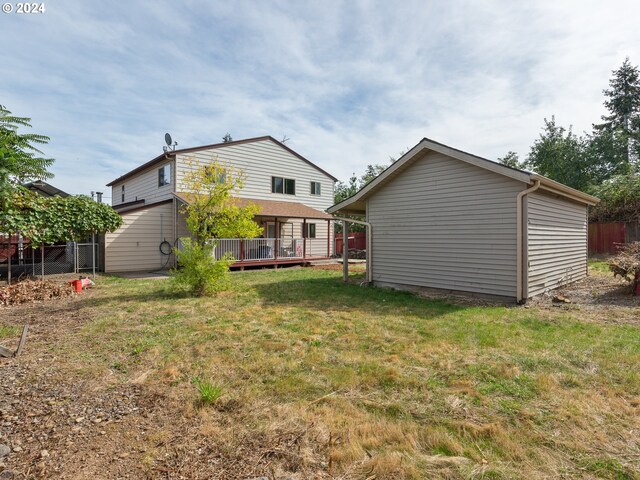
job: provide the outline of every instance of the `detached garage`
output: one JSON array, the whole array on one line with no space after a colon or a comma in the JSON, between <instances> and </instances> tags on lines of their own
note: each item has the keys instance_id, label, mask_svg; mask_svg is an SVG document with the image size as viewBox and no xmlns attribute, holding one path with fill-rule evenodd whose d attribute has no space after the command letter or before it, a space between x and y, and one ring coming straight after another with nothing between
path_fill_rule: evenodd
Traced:
<instances>
[{"instance_id":1,"label":"detached garage","mask_svg":"<svg viewBox=\"0 0 640 480\"><path fill-rule=\"evenodd\" d=\"M587 206L597 203L598 199L536 174L507 167L483 158L472 155L425 138L375 179L354 195L329 209L330 213L349 215L365 215L369 224L369 277L376 285L400 288L432 288L502 297L519 302L587 276Z\"/></svg>"}]
</instances>

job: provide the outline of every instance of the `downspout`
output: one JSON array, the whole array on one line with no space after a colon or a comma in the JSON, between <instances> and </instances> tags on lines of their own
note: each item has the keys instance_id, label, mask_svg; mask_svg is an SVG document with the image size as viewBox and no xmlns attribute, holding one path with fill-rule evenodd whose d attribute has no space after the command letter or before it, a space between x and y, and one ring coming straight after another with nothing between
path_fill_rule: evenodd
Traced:
<instances>
[{"instance_id":1,"label":"downspout","mask_svg":"<svg viewBox=\"0 0 640 480\"><path fill-rule=\"evenodd\" d=\"M337 217L333 216L332 220L339 221L344 221L357 224L364 225L367 227L367 247L366 270L366 279L367 283L372 283L373 279L371 268L372 262L372 257L371 253L372 245L372 226L370 222L356 220L342 217ZM343 253L343 261L347 262L348 259L344 258L344 251Z\"/></svg>"},{"instance_id":2,"label":"downspout","mask_svg":"<svg viewBox=\"0 0 640 480\"><path fill-rule=\"evenodd\" d=\"M524 251L523 246L524 229L523 220L523 200L525 196L539 189L540 185L540 180L534 180L534 185L531 187L518 193L516 203L516 224L517 229L516 248L516 263L517 287L516 298L518 305L522 302L525 295L523 291L523 255Z\"/></svg>"}]
</instances>

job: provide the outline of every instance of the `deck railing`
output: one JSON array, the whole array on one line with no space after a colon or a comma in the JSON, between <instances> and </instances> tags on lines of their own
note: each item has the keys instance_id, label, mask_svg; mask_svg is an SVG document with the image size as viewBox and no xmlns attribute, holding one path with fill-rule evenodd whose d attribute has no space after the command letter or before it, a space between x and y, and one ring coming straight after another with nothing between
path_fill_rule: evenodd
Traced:
<instances>
[{"instance_id":1,"label":"deck railing","mask_svg":"<svg viewBox=\"0 0 640 480\"><path fill-rule=\"evenodd\" d=\"M284 238L266 238L244 239L233 238L217 239L214 254L217 259L222 258L225 254L230 253L237 262L244 262L267 261L321 257L326 255L320 252L326 251L327 240L317 239L292 238L286 237ZM325 245L324 250L320 241Z\"/></svg>"}]
</instances>

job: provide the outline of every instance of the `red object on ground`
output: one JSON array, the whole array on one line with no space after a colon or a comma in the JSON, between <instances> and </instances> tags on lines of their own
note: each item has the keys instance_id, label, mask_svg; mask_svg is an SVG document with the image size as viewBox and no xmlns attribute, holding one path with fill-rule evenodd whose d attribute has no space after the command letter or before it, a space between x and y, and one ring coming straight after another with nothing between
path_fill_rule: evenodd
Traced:
<instances>
[{"instance_id":1,"label":"red object on ground","mask_svg":"<svg viewBox=\"0 0 640 480\"><path fill-rule=\"evenodd\" d=\"M76 293L82 293L82 280L75 280L70 282L74 289Z\"/></svg>"}]
</instances>

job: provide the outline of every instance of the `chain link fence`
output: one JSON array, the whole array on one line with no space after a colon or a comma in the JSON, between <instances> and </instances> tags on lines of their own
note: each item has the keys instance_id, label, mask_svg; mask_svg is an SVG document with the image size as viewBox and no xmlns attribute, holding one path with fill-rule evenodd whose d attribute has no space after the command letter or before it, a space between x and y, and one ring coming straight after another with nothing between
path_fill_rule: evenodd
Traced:
<instances>
[{"instance_id":1,"label":"chain link fence","mask_svg":"<svg viewBox=\"0 0 640 480\"><path fill-rule=\"evenodd\" d=\"M83 243L69 242L63 245L47 245L33 249L28 241L17 236L0 236L0 281L8 282L23 277L43 277L47 275L53 275L69 273L90 273L94 271L94 264L96 272L100 263L100 249L98 243Z\"/></svg>"}]
</instances>

